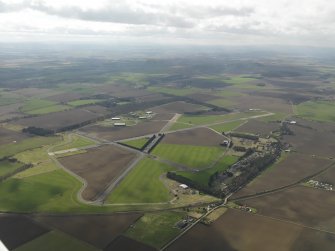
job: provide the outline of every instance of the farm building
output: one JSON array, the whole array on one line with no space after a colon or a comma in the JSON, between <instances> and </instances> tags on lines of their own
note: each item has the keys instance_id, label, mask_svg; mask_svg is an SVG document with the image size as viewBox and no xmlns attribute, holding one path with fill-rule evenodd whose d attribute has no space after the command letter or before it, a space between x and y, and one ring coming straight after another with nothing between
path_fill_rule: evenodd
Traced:
<instances>
[{"instance_id":1,"label":"farm building","mask_svg":"<svg viewBox=\"0 0 335 251\"><path fill-rule=\"evenodd\" d=\"M146 119L148 117L142 116L140 116L139 119Z\"/></svg>"},{"instance_id":2,"label":"farm building","mask_svg":"<svg viewBox=\"0 0 335 251\"><path fill-rule=\"evenodd\" d=\"M181 184L178 186L184 189L187 189L189 187L185 184Z\"/></svg>"},{"instance_id":3,"label":"farm building","mask_svg":"<svg viewBox=\"0 0 335 251\"><path fill-rule=\"evenodd\" d=\"M296 124L298 122L291 120L293 121L288 122L291 124Z\"/></svg>"},{"instance_id":4,"label":"farm building","mask_svg":"<svg viewBox=\"0 0 335 251\"><path fill-rule=\"evenodd\" d=\"M114 123L114 126L126 126L126 123Z\"/></svg>"},{"instance_id":5,"label":"farm building","mask_svg":"<svg viewBox=\"0 0 335 251\"><path fill-rule=\"evenodd\" d=\"M147 111L146 114L149 114L147 115L154 113L151 111Z\"/></svg>"},{"instance_id":6,"label":"farm building","mask_svg":"<svg viewBox=\"0 0 335 251\"><path fill-rule=\"evenodd\" d=\"M114 117L110 119L114 120L120 120L120 118L118 117Z\"/></svg>"}]
</instances>

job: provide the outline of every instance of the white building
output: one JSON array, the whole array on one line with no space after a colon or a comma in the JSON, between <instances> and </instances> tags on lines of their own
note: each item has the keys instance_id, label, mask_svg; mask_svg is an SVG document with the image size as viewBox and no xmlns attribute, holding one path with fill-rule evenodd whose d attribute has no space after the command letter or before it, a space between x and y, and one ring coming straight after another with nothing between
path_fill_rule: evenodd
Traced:
<instances>
[{"instance_id":1,"label":"white building","mask_svg":"<svg viewBox=\"0 0 335 251\"><path fill-rule=\"evenodd\" d=\"M189 187L185 184L181 184L178 186L184 189L187 189Z\"/></svg>"},{"instance_id":2,"label":"white building","mask_svg":"<svg viewBox=\"0 0 335 251\"><path fill-rule=\"evenodd\" d=\"M114 120L120 120L120 118L118 117L114 117L110 119Z\"/></svg>"},{"instance_id":3,"label":"white building","mask_svg":"<svg viewBox=\"0 0 335 251\"><path fill-rule=\"evenodd\" d=\"M126 123L114 123L114 126L126 126Z\"/></svg>"}]
</instances>

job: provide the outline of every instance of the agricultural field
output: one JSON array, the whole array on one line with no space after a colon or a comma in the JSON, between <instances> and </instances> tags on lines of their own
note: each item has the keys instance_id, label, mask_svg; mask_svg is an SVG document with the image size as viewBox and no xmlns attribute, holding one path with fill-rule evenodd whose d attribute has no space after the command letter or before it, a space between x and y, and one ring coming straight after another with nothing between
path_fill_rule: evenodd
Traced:
<instances>
[{"instance_id":1,"label":"agricultural field","mask_svg":"<svg viewBox=\"0 0 335 251\"><path fill-rule=\"evenodd\" d=\"M221 143L227 138L223 136L223 135L212 130L207 128L197 128L193 129L171 133L166 134L162 141L163 144L170 144L185 145L208 146L220 146Z\"/></svg>"},{"instance_id":2,"label":"agricultural field","mask_svg":"<svg viewBox=\"0 0 335 251\"><path fill-rule=\"evenodd\" d=\"M201 92L203 91L203 89L192 87L179 88L167 87L149 87L148 90L154 92L162 93L171 95L180 96L185 96Z\"/></svg>"},{"instance_id":3,"label":"agricultural field","mask_svg":"<svg viewBox=\"0 0 335 251\"><path fill-rule=\"evenodd\" d=\"M73 155L67 157L63 157L58 159L63 166L82 178L87 182L87 186L82 193L82 197L87 200L94 200L107 188L110 183L120 175L135 158L136 155L123 149L110 145L107 145L90 149L85 153Z\"/></svg>"},{"instance_id":4,"label":"agricultural field","mask_svg":"<svg viewBox=\"0 0 335 251\"><path fill-rule=\"evenodd\" d=\"M14 171L23 166L23 164L19 162L8 160L0 160L0 177L14 172Z\"/></svg>"},{"instance_id":5,"label":"agricultural field","mask_svg":"<svg viewBox=\"0 0 335 251\"><path fill-rule=\"evenodd\" d=\"M76 107L77 106L81 106L86 105L95 104L104 100L94 99L79 99L81 100L77 100L71 101L67 103L68 105Z\"/></svg>"},{"instance_id":6,"label":"agricultural field","mask_svg":"<svg viewBox=\"0 0 335 251\"><path fill-rule=\"evenodd\" d=\"M17 43L0 43L0 239L10 250L25 251L45 250L130 251L179 250L272 251L333 251L335 246L335 196L333 189L335 182L335 102L335 71L334 50L299 47L276 47L274 51L267 47L248 48L198 45L173 46L166 48L160 44L152 46L105 43L98 45L57 43L51 46L31 43L17 47Z\"/></svg>"},{"instance_id":7,"label":"agricultural field","mask_svg":"<svg viewBox=\"0 0 335 251\"><path fill-rule=\"evenodd\" d=\"M70 236L56 231L52 231L41 236L15 249L17 251L41 251L45 250L56 251L60 250L69 251L77 250L88 251L97 251L99 250L87 244L79 241Z\"/></svg>"},{"instance_id":8,"label":"agricultural field","mask_svg":"<svg viewBox=\"0 0 335 251\"><path fill-rule=\"evenodd\" d=\"M121 142L124 144L140 149L148 142L148 138L147 137L143 137L145 138L141 138L132 140L128 140Z\"/></svg>"},{"instance_id":9,"label":"agricultural field","mask_svg":"<svg viewBox=\"0 0 335 251\"><path fill-rule=\"evenodd\" d=\"M49 106L37 109L27 112L27 114L34 115L40 115L47 114L55 112L59 112L67 110L71 109L69 108L71 107L64 105L51 105L53 106Z\"/></svg>"},{"instance_id":10,"label":"agricultural field","mask_svg":"<svg viewBox=\"0 0 335 251\"><path fill-rule=\"evenodd\" d=\"M170 211L171 212L154 213L150 213L146 214L139 219L134 225L134 226L128 229L125 235L129 237L149 245L158 249L178 234L181 230L176 227L176 223L183 219L186 214L182 212L178 212ZM159 236L159 238L156 237Z\"/></svg>"},{"instance_id":11,"label":"agricultural field","mask_svg":"<svg viewBox=\"0 0 335 251\"><path fill-rule=\"evenodd\" d=\"M122 233L127 230L129 226L138 220L142 215L138 213L129 213L127 214L101 215L88 215L66 216L57 215L51 216L38 216L34 218L37 222L41 222L42 224L47 225L65 233L93 246L94 246L98 249L103 249L106 247L116 238Z\"/></svg>"},{"instance_id":12,"label":"agricultural field","mask_svg":"<svg viewBox=\"0 0 335 251\"><path fill-rule=\"evenodd\" d=\"M23 179L13 178L8 179L0 183L0 193L1 199L0 210L3 211L23 212L44 211L61 212L75 210L75 209L80 210L82 205L76 201L76 194L82 184L75 178L71 176L62 170L56 170L54 171L28 177Z\"/></svg>"},{"instance_id":13,"label":"agricultural field","mask_svg":"<svg viewBox=\"0 0 335 251\"><path fill-rule=\"evenodd\" d=\"M21 102L24 101L24 97L21 97L23 96L11 92L7 92L2 90L0 90L0 106L10 105L12 104L16 104Z\"/></svg>"},{"instance_id":14,"label":"agricultural field","mask_svg":"<svg viewBox=\"0 0 335 251\"><path fill-rule=\"evenodd\" d=\"M9 144L3 145L0 146L0 158L2 158L8 156L12 156L23 151L24 151L36 148L47 145L51 145L61 140L61 138L57 136L52 136L50 137L33 137L22 140L21 142L15 143L14 142Z\"/></svg>"},{"instance_id":15,"label":"agricultural field","mask_svg":"<svg viewBox=\"0 0 335 251\"><path fill-rule=\"evenodd\" d=\"M134 126L108 127L97 125L89 126L81 129L82 132L87 133L91 136L96 138L105 140L114 141L129 139L135 137L139 137L159 132L164 126L168 122L164 121L146 121L138 124Z\"/></svg>"},{"instance_id":16,"label":"agricultural field","mask_svg":"<svg viewBox=\"0 0 335 251\"><path fill-rule=\"evenodd\" d=\"M261 111L250 111L248 112L235 113L220 115L202 115L198 116L194 115L183 115L183 116L179 118L177 122L182 123L186 123L194 125L200 125L213 124L223 122L231 122L231 120L237 120L246 119L250 117L257 116L265 114L265 112Z\"/></svg>"},{"instance_id":17,"label":"agricultural field","mask_svg":"<svg viewBox=\"0 0 335 251\"><path fill-rule=\"evenodd\" d=\"M247 122L243 120L237 120L239 121L228 122L211 126L209 127L216 131L220 133L224 132L224 133L232 131Z\"/></svg>"},{"instance_id":18,"label":"agricultural field","mask_svg":"<svg viewBox=\"0 0 335 251\"><path fill-rule=\"evenodd\" d=\"M136 166L127 176L120 184L109 196L107 202L112 203L148 203L167 202L172 198L168 190L163 183L160 178L165 172L173 170L173 168L154 160L148 158L140 161Z\"/></svg>"},{"instance_id":19,"label":"agricultural field","mask_svg":"<svg viewBox=\"0 0 335 251\"><path fill-rule=\"evenodd\" d=\"M335 197L334 192L302 186L298 186L270 195L266 195L261 197L243 200L239 201L239 203L246 204L251 207L256 208L259 214L304 225L308 227L312 227L323 230L333 232L335 228L334 221L335 223L335 217L333 213L333 210L335 202Z\"/></svg>"},{"instance_id":20,"label":"agricultural field","mask_svg":"<svg viewBox=\"0 0 335 251\"><path fill-rule=\"evenodd\" d=\"M97 143L87 138L81 136L77 134L67 134L69 135L64 135L64 141L57 145L52 148L52 151L58 151L75 148L79 148L83 147L92 146L96 144Z\"/></svg>"},{"instance_id":21,"label":"agricultural field","mask_svg":"<svg viewBox=\"0 0 335 251\"><path fill-rule=\"evenodd\" d=\"M66 111L58 112L42 115L37 117L25 118L17 120L14 124L17 124L26 127L41 127L45 129L54 130L59 130L65 128L71 127L91 120L98 119L99 115L85 110L77 109L74 109Z\"/></svg>"},{"instance_id":22,"label":"agricultural field","mask_svg":"<svg viewBox=\"0 0 335 251\"><path fill-rule=\"evenodd\" d=\"M233 196L234 197L243 196L277 188L289 185L299 181L308 176L316 173L327 167L332 162L329 160L320 158L316 158L308 155L292 153L283 153L282 157L278 162L274 164L265 171Z\"/></svg>"},{"instance_id":23,"label":"agricultural field","mask_svg":"<svg viewBox=\"0 0 335 251\"><path fill-rule=\"evenodd\" d=\"M201 105L193 104L181 101L177 101L177 102L170 103L159 106L152 108L152 112L153 111L157 113L178 113L182 114L184 113L193 112L204 111L209 110L209 108L205 106Z\"/></svg>"},{"instance_id":24,"label":"agricultural field","mask_svg":"<svg viewBox=\"0 0 335 251\"><path fill-rule=\"evenodd\" d=\"M324 122L335 122L335 103L331 101L307 101L296 106L297 115L302 118L306 119L307 120L312 120Z\"/></svg>"},{"instance_id":25,"label":"agricultural field","mask_svg":"<svg viewBox=\"0 0 335 251\"><path fill-rule=\"evenodd\" d=\"M55 102L47 100L36 99L32 99L27 101L25 101L20 110L25 113L28 113L32 111L47 107L56 105L58 103L56 102Z\"/></svg>"},{"instance_id":26,"label":"agricultural field","mask_svg":"<svg viewBox=\"0 0 335 251\"><path fill-rule=\"evenodd\" d=\"M161 143L157 146L156 146L152 152L152 154L164 159L183 165L185 169L205 169L222 155L224 151L224 148L219 146L205 146L187 145L171 144Z\"/></svg>"},{"instance_id":27,"label":"agricultural field","mask_svg":"<svg viewBox=\"0 0 335 251\"><path fill-rule=\"evenodd\" d=\"M283 142L289 143L295 151L306 154L322 156L323 157L335 157L333 150L335 146L335 133L333 129L334 128L332 123L305 121L307 120L297 120L297 124L289 126L294 135L283 135Z\"/></svg>"},{"instance_id":28,"label":"agricultural field","mask_svg":"<svg viewBox=\"0 0 335 251\"><path fill-rule=\"evenodd\" d=\"M238 157L234 156L225 156L217 162L213 167L207 169L194 172L195 171L178 171L176 172L177 174L187 178L203 186L208 186L209 179L211 175L218 171L223 171L233 164L238 160Z\"/></svg>"},{"instance_id":29,"label":"agricultural field","mask_svg":"<svg viewBox=\"0 0 335 251\"><path fill-rule=\"evenodd\" d=\"M48 232L49 230L25 216L17 215L0 215L0 238L3 243L5 243L6 247L12 250L31 240L44 234Z\"/></svg>"},{"instance_id":30,"label":"agricultural field","mask_svg":"<svg viewBox=\"0 0 335 251\"><path fill-rule=\"evenodd\" d=\"M254 119L252 119L235 130L236 131L241 132L245 132L261 136L261 137L265 137L269 135L273 132L278 131L280 127L280 123L272 122L264 122Z\"/></svg>"},{"instance_id":31,"label":"agricultural field","mask_svg":"<svg viewBox=\"0 0 335 251\"><path fill-rule=\"evenodd\" d=\"M155 251L156 249L150 246L140 242L136 241L135 240L121 235L112 242L108 247L103 250L107 251L124 250L148 251Z\"/></svg>"},{"instance_id":32,"label":"agricultural field","mask_svg":"<svg viewBox=\"0 0 335 251\"><path fill-rule=\"evenodd\" d=\"M314 248L309 250L325 250L329 251L333 249L334 245L334 239L330 237L327 233L317 231L298 225L270 218L230 209L226 213L213 223L208 226L203 224L198 224L187 233L170 246L167 250L172 251L176 251L189 249L194 250L216 250L239 251L251 251L266 250L281 251L285 250L290 251L304 251L311 247ZM312 243L312 246L307 245Z\"/></svg>"},{"instance_id":33,"label":"agricultural field","mask_svg":"<svg viewBox=\"0 0 335 251\"><path fill-rule=\"evenodd\" d=\"M232 107L243 111L251 109L262 109L271 112L278 113L293 114L292 106L288 101L276 98L267 97L255 95L244 95L246 96L236 97L232 97L235 103Z\"/></svg>"},{"instance_id":34,"label":"agricultural field","mask_svg":"<svg viewBox=\"0 0 335 251\"><path fill-rule=\"evenodd\" d=\"M29 138L29 135L25 134L2 127L0 127L0 144L3 145L13 143L17 143L27 138Z\"/></svg>"}]
</instances>

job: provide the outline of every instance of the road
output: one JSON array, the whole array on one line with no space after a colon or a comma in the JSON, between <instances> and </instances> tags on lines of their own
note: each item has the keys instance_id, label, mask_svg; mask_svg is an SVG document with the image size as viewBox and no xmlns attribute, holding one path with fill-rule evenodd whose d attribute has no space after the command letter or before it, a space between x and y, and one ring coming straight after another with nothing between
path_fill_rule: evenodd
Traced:
<instances>
[{"instance_id":1,"label":"road","mask_svg":"<svg viewBox=\"0 0 335 251\"><path fill-rule=\"evenodd\" d=\"M217 209L224 206L227 203L228 199L232 194L231 194L226 197L225 198L223 203L209 210L198 219L194 222L185 228L184 231L183 231L173 239L162 247L160 250L161 251L165 250L177 240L185 234L192 228L211 213Z\"/></svg>"}]
</instances>

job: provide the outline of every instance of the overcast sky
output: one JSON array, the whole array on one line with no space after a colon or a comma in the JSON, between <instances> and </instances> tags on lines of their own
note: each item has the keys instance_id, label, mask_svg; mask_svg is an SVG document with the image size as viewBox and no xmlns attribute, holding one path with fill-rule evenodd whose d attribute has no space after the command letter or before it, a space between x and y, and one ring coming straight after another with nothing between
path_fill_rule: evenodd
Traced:
<instances>
[{"instance_id":1,"label":"overcast sky","mask_svg":"<svg viewBox=\"0 0 335 251\"><path fill-rule=\"evenodd\" d=\"M116 41L174 43L217 44L249 45L276 44L330 46L335 47L335 1L329 0L128 0L0 0L0 41L24 41L28 40L39 41L58 40L73 41L77 40L100 41Z\"/></svg>"}]
</instances>

